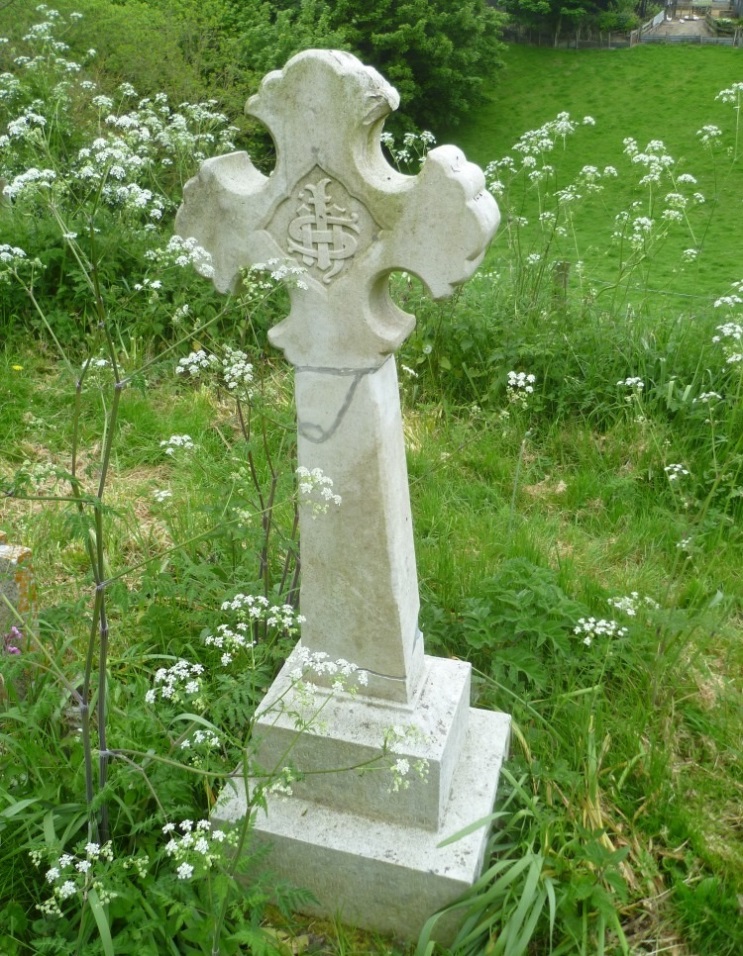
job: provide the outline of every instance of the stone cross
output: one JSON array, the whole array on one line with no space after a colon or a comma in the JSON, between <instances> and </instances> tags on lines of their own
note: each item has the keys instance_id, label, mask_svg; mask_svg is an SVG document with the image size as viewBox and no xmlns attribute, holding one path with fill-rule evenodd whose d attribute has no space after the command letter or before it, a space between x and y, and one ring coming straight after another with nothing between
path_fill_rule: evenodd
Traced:
<instances>
[{"instance_id":1,"label":"stone cross","mask_svg":"<svg viewBox=\"0 0 743 956\"><path fill-rule=\"evenodd\" d=\"M483 173L452 145L429 151L417 177L400 174L385 160L379 139L385 117L398 106L398 94L379 74L346 52L309 50L292 58L283 70L268 74L246 111L266 124L276 145L276 167L268 177L257 170L246 153L239 152L205 161L198 175L187 184L175 226L182 237L193 237L211 253L215 286L222 292L239 286L241 269L278 259L306 269L301 281L290 288L291 308L288 317L270 331L269 338L295 368L299 464L331 477L342 506L315 520L303 510L300 518L302 643L311 650L349 661L368 671L367 694L392 701L409 702L415 694L423 669L423 644L418 627L418 588L396 368L393 354L413 329L415 319L395 306L388 289L390 273L399 269L418 276L434 298L447 296L476 270L500 219L495 201L485 189Z\"/></svg>"},{"instance_id":2,"label":"stone cross","mask_svg":"<svg viewBox=\"0 0 743 956\"><path fill-rule=\"evenodd\" d=\"M509 716L470 708L470 664L424 655L418 620L419 601L403 434L394 354L415 324L389 297L389 275L397 269L417 275L435 298L448 295L477 268L500 217L480 171L450 145L430 151L417 176L404 176L386 163L379 140L385 116L398 105L397 93L376 73L345 52L306 51L266 77L247 111L268 125L276 145L277 164L270 176L261 175L244 152L208 160L186 187L176 229L211 252L215 285L222 291L237 287L244 268L281 259L305 269L301 281L290 288L291 312L268 335L295 368L299 464L331 477L343 503L315 520L307 509L300 510L302 644L335 660L343 658L366 670L369 684L355 695L321 694L323 722L298 730L294 714L302 708L302 689L295 686L298 652L291 654L255 713L252 762L258 774L283 768L289 753L296 777L290 798L265 792L265 812L251 820L251 849L270 844L270 868L277 876L310 889L316 902L303 908L377 931L415 937L429 916L468 889L479 875L487 843L487 828L471 825L491 813L509 737ZM427 767L391 796L387 774L348 771L379 759L381 744L392 725L400 742L393 753L405 767ZM240 774L223 791L212 818L228 822L251 810ZM438 938L450 942L460 910L438 925ZM443 839L467 827L467 836L442 846Z\"/></svg>"}]
</instances>

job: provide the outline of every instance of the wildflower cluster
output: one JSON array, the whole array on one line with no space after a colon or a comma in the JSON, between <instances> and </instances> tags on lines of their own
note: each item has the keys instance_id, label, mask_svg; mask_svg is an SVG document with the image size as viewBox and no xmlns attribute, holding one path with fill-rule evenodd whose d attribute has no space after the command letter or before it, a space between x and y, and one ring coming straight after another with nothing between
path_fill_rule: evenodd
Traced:
<instances>
[{"instance_id":1,"label":"wildflower cluster","mask_svg":"<svg viewBox=\"0 0 743 956\"><path fill-rule=\"evenodd\" d=\"M613 232L612 237L617 240L627 240L632 248L638 249L644 246L652 233L655 223L653 219L647 216L638 216L633 218L629 212L625 210L615 215L615 222L618 228Z\"/></svg>"},{"instance_id":2,"label":"wildflower cluster","mask_svg":"<svg viewBox=\"0 0 743 956\"><path fill-rule=\"evenodd\" d=\"M359 687L368 685L368 672L357 665L342 658L333 660L327 652L314 652L299 642L295 645L286 662L286 672L289 682L287 692L281 694L268 705L261 705L264 713L273 712L282 713L292 720L297 731L302 732L312 727L322 734L328 729L321 719L322 712L335 694L346 693L354 697ZM290 786L290 781L284 780L285 785Z\"/></svg>"},{"instance_id":3,"label":"wildflower cluster","mask_svg":"<svg viewBox=\"0 0 743 956\"><path fill-rule=\"evenodd\" d=\"M28 259L23 249L5 244L0 244L0 280L6 276L20 264L26 264Z\"/></svg>"},{"instance_id":4,"label":"wildflower cluster","mask_svg":"<svg viewBox=\"0 0 743 956\"><path fill-rule=\"evenodd\" d=\"M555 119L534 130L525 132L513 147L513 152L518 154L519 162L509 155L492 162L486 167L485 175L488 188L494 195L499 196L505 191L506 185L503 179L504 174L514 176L523 172L530 183L536 185L553 176L555 171L554 166L545 160L560 140L565 147L567 137L575 132L580 124L571 118L569 113L561 111ZM597 169L593 172L594 167L584 167L582 181L593 188L601 174ZM581 123L585 126L594 126L596 120L586 115ZM576 187L571 187L573 191L570 198L576 199L582 198L574 191Z\"/></svg>"},{"instance_id":5,"label":"wildflower cluster","mask_svg":"<svg viewBox=\"0 0 743 956\"><path fill-rule=\"evenodd\" d=\"M601 171L598 167L591 165L585 165L578 174L577 181L584 189L588 193L596 193L602 191L604 187L601 181L604 178L615 178L619 175L617 169L611 165L607 165Z\"/></svg>"},{"instance_id":6,"label":"wildflower cluster","mask_svg":"<svg viewBox=\"0 0 743 956\"><path fill-rule=\"evenodd\" d=\"M69 50L69 45L55 37L55 30L65 25L64 19L58 11L42 4L35 8L45 19L31 26L23 37L23 41L35 52L35 56L17 56L14 60L15 65L30 72L36 72L46 67L52 74L77 74L81 68L78 63L68 60L61 55ZM70 25L82 19L82 14L74 12L67 17ZM94 55L95 51L88 52Z\"/></svg>"},{"instance_id":7,"label":"wildflower cluster","mask_svg":"<svg viewBox=\"0 0 743 956\"><path fill-rule=\"evenodd\" d=\"M233 612L240 621L251 622L264 621L269 625L290 634L296 633L298 627L304 620L290 604L272 605L264 595L253 596L240 593L229 600L222 603L221 610Z\"/></svg>"},{"instance_id":8,"label":"wildflower cluster","mask_svg":"<svg viewBox=\"0 0 743 956\"><path fill-rule=\"evenodd\" d=\"M296 773L289 767L283 767L279 772L273 775L271 781L265 789L268 793L280 796L292 797L293 791L293 784L297 779Z\"/></svg>"},{"instance_id":9,"label":"wildflower cluster","mask_svg":"<svg viewBox=\"0 0 743 956\"><path fill-rule=\"evenodd\" d=\"M612 607L630 617L636 617L638 610L644 608L654 610L658 610L660 605L650 597L646 596L641 598L637 591L633 591L630 595L626 596L608 599L608 604Z\"/></svg>"},{"instance_id":10,"label":"wildflower cluster","mask_svg":"<svg viewBox=\"0 0 743 956\"><path fill-rule=\"evenodd\" d=\"M122 137L109 134L105 137L98 137L88 146L81 148L78 153L77 164L73 174L80 184L99 196L109 206L135 211L145 211L151 220L158 220L162 217L165 200L137 182L147 167L147 160L135 146Z\"/></svg>"},{"instance_id":11,"label":"wildflower cluster","mask_svg":"<svg viewBox=\"0 0 743 956\"><path fill-rule=\"evenodd\" d=\"M181 741L180 746L181 750L191 750L199 748L210 749L218 748L222 745L219 736L211 730L198 729L190 736Z\"/></svg>"},{"instance_id":12,"label":"wildflower cluster","mask_svg":"<svg viewBox=\"0 0 743 956\"><path fill-rule=\"evenodd\" d=\"M509 403L517 405L522 408L528 407L528 396L533 394L536 378L534 374L521 372L509 371L507 377L507 385L506 389Z\"/></svg>"},{"instance_id":13,"label":"wildflower cluster","mask_svg":"<svg viewBox=\"0 0 743 956\"><path fill-rule=\"evenodd\" d=\"M694 242L696 238L688 216L689 208L705 203L705 196L699 191L686 195L682 187L696 185L697 179L690 173L675 174L675 159L669 154L662 140L651 140L642 151L635 139L628 137L623 140L625 155L634 166L638 166L642 174L638 185L648 187L649 197L647 205L635 200L629 210L624 210L615 216L616 227L611 237L622 244L626 242L634 252L646 252L650 243L656 243L666 236L668 226L673 223L685 223ZM698 257L698 249L692 246L682 253L682 260L689 263ZM671 189L663 195L659 189L665 182ZM640 208L644 213L638 215Z\"/></svg>"},{"instance_id":14,"label":"wildflower cluster","mask_svg":"<svg viewBox=\"0 0 743 956\"><path fill-rule=\"evenodd\" d=\"M222 741L217 733L213 730L202 728L198 728L191 734L180 741L179 748L182 752L184 758L193 766L199 768L206 768L209 758L220 757L222 753Z\"/></svg>"},{"instance_id":15,"label":"wildflower cluster","mask_svg":"<svg viewBox=\"0 0 743 956\"><path fill-rule=\"evenodd\" d=\"M245 622L240 622L233 628L228 625L224 624L218 626L216 635L206 635L205 644L223 651L220 659L223 666L227 666L232 663L237 652L247 650L255 646L255 641L248 636L253 632Z\"/></svg>"},{"instance_id":16,"label":"wildflower cluster","mask_svg":"<svg viewBox=\"0 0 743 956\"><path fill-rule=\"evenodd\" d=\"M64 57L69 47L55 36L62 29L69 29L81 15L71 13L67 21L56 11L42 5L36 8L45 19L31 26L23 39L34 55L14 57L15 69L59 79L43 99L32 99L8 122L5 133L0 136L0 148L27 146L37 149L40 156L48 156L47 132L57 126L59 115L69 112L73 101L77 112L91 112L98 134L92 142L78 149L69 177L60 183L60 192L76 197L95 195L96 201L112 208L144 212L150 221L160 220L167 202L154 186L153 174L177 163L197 164L209 154L232 150L235 127L228 126L226 116L214 110L215 101L193 104L183 103L174 111L164 93L139 100L135 107L122 112L122 105L137 99L136 91L127 83L118 89L118 108L113 97L96 93L96 82L80 76L83 66ZM49 189L59 176L52 170L32 166L16 173L4 190L9 199L30 198L41 189ZM12 102L33 96L35 88L31 78L25 82L7 73L0 75L0 100ZM23 162L24 154L10 157L10 166ZM87 60L95 58L96 50L87 50Z\"/></svg>"},{"instance_id":17,"label":"wildflower cluster","mask_svg":"<svg viewBox=\"0 0 743 956\"><path fill-rule=\"evenodd\" d=\"M96 358L90 357L82 364L82 371L85 372L91 369L102 369L110 367L110 362L104 358Z\"/></svg>"},{"instance_id":18,"label":"wildflower cluster","mask_svg":"<svg viewBox=\"0 0 743 956\"><path fill-rule=\"evenodd\" d=\"M303 466L299 466L296 470L300 502L311 506L313 519L319 515L327 512L331 503L337 506L341 505L342 500L341 496L333 492L333 480L328 476L324 475L321 469L317 468L310 470Z\"/></svg>"},{"instance_id":19,"label":"wildflower cluster","mask_svg":"<svg viewBox=\"0 0 743 956\"><path fill-rule=\"evenodd\" d=\"M296 635L305 619L290 604L272 605L265 596L244 594L240 593L220 606L222 611L231 613L238 619L236 624L222 624L217 627L214 635L208 634L205 638L205 644L222 651L221 662L223 666L229 666L237 655L254 647L257 625L263 625L287 636Z\"/></svg>"},{"instance_id":20,"label":"wildflower cluster","mask_svg":"<svg viewBox=\"0 0 743 956\"><path fill-rule=\"evenodd\" d=\"M694 399L694 403L705 404L713 404L723 400L722 394L721 396L717 391L702 392L698 397Z\"/></svg>"},{"instance_id":21,"label":"wildflower cluster","mask_svg":"<svg viewBox=\"0 0 743 956\"><path fill-rule=\"evenodd\" d=\"M213 278L215 274L210 253L200 245L196 239L192 237L185 238L175 235L170 238L165 248L149 250L145 254L145 258L154 263L162 265L170 265L182 268L193 266L199 274L207 278Z\"/></svg>"},{"instance_id":22,"label":"wildflower cluster","mask_svg":"<svg viewBox=\"0 0 743 956\"><path fill-rule=\"evenodd\" d=\"M636 403L639 407L641 404L641 399L645 388L645 384L643 379L637 376L630 376L622 380L617 381L617 388L629 390L624 396L624 402L630 406ZM644 416L640 416L637 421L644 420Z\"/></svg>"},{"instance_id":23,"label":"wildflower cluster","mask_svg":"<svg viewBox=\"0 0 743 956\"><path fill-rule=\"evenodd\" d=\"M18 655L22 654L21 647L23 640L23 635L20 629L13 624L8 632L3 637L2 644L0 647L0 654Z\"/></svg>"},{"instance_id":24,"label":"wildflower cluster","mask_svg":"<svg viewBox=\"0 0 743 956\"><path fill-rule=\"evenodd\" d=\"M617 387L625 387L633 390L642 391L644 388L644 382L642 378L634 376L632 377L628 377L623 380L619 380L617 383Z\"/></svg>"},{"instance_id":25,"label":"wildflower cluster","mask_svg":"<svg viewBox=\"0 0 743 956\"><path fill-rule=\"evenodd\" d=\"M222 372L226 386L229 390L237 393L242 392L249 397L250 393L249 388L253 381L253 365L248 360L248 356L243 351L226 346L225 355L222 361Z\"/></svg>"},{"instance_id":26,"label":"wildflower cluster","mask_svg":"<svg viewBox=\"0 0 743 956\"><path fill-rule=\"evenodd\" d=\"M429 771L429 761L425 758L411 759L411 754L397 757L389 764L389 770L392 778L387 792L393 793L409 789L411 781L410 776L411 770L423 780L427 779ZM383 753L396 754L403 750L410 751L410 743L425 742L425 738L417 727L410 725L405 728L399 725L392 725L385 731L383 743Z\"/></svg>"},{"instance_id":27,"label":"wildflower cluster","mask_svg":"<svg viewBox=\"0 0 743 956\"><path fill-rule=\"evenodd\" d=\"M112 365L111 361L100 356L96 357L90 356L83 363L81 369L81 379L85 379L86 384L99 387L111 380ZM118 364L118 373L123 374L124 370L119 362Z\"/></svg>"},{"instance_id":28,"label":"wildflower cluster","mask_svg":"<svg viewBox=\"0 0 743 956\"><path fill-rule=\"evenodd\" d=\"M666 150L665 145L662 140L650 140L644 150L640 150L635 138L628 137L623 140L624 154L629 157L632 163L640 166L645 169L645 173L639 181L640 185L659 184L669 169L674 166L675 161Z\"/></svg>"},{"instance_id":29,"label":"wildflower cluster","mask_svg":"<svg viewBox=\"0 0 743 956\"><path fill-rule=\"evenodd\" d=\"M330 680L331 687L337 691L345 690L351 677L359 685L365 686L368 682L368 673L356 665L344 659L332 660L326 652L312 652L300 643L294 650L291 657L292 667L290 674L293 681L303 682L308 675L318 677L324 680Z\"/></svg>"},{"instance_id":30,"label":"wildflower cluster","mask_svg":"<svg viewBox=\"0 0 743 956\"><path fill-rule=\"evenodd\" d=\"M666 474L669 481L674 482L680 478L688 476L690 473L688 469L682 464L678 463L673 463L664 467L664 471Z\"/></svg>"},{"instance_id":31,"label":"wildflower cluster","mask_svg":"<svg viewBox=\"0 0 743 956\"><path fill-rule=\"evenodd\" d=\"M620 638L626 636L627 632L627 628L621 626L613 620L597 619L593 617L587 618L580 618L572 633L582 637L582 641L586 646L590 646L595 638L603 637L614 638Z\"/></svg>"},{"instance_id":32,"label":"wildflower cluster","mask_svg":"<svg viewBox=\"0 0 743 956\"><path fill-rule=\"evenodd\" d=\"M167 823L163 828L163 833L170 838L164 849L167 856L171 857L177 864L176 873L179 880L189 880L194 874L201 875L216 864L222 863L225 859L227 849L234 846L236 842L236 835L217 828L213 829L209 820L203 819L196 822L186 819L179 824Z\"/></svg>"},{"instance_id":33,"label":"wildflower cluster","mask_svg":"<svg viewBox=\"0 0 743 956\"><path fill-rule=\"evenodd\" d=\"M677 542L676 548L681 551L686 555L686 561L691 558L694 548L694 539L691 537L686 537Z\"/></svg>"},{"instance_id":34,"label":"wildflower cluster","mask_svg":"<svg viewBox=\"0 0 743 956\"><path fill-rule=\"evenodd\" d=\"M223 383L230 392L249 399L251 394L250 387L254 379L254 368L246 353L240 350L225 346L224 351L224 356L221 360L214 354L208 354L203 348L193 352L179 360L175 370L176 374L191 379L196 379L211 375L221 370Z\"/></svg>"},{"instance_id":35,"label":"wildflower cluster","mask_svg":"<svg viewBox=\"0 0 743 956\"><path fill-rule=\"evenodd\" d=\"M203 665L181 659L169 668L160 668L156 671L153 682L155 686L148 690L145 695L145 701L153 705L158 698L173 703L178 703L185 697L198 701L199 696L202 690L202 676L205 670Z\"/></svg>"},{"instance_id":36,"label":"wildflower cluster","mask_svg":"<svg viewBox=\"0 0 743 956\"><path fill-rule=\"evenodd\" d=\"M697 131L696 135L700 138L701 143L711 149L714 144L722 137L722 131L718 126L711 124L707 124Z\"/></svg>"},{"instance_id":37,"label":"wildflower cluster","mask_svg":"<svg viewBox=\"0 0 743 956\"><path fill-rule=\"evenodd\" d=\"M737 111L741 111L741 105L743 101L743 82L736 82L729 87L720 91L714 98L726 104L732 104Z\"/></svg>"},{"instance_id":38,"label":"wildflower cluster","mask_svg":"<svg viewBox=\"0 0 743 956\"><path fill-rule=\"evenodd\" d=\"M735 322L728 322L717 327L718 334L713 337L712 341L716 344L721 344L727 364L731 365L743 363L743 324Z\"/></svg>"},{"instance_id":39,"label":"wildflower cluster","mask_svg":"<svg viewBox=\"0 0 743 956\"><path fill-rule=\"evenodd\" d=\"M104 879L114 858L111 842L102 845L89 841L78 853L64 853L58 856L52 857L52 864L45 874L46 882L51 885L52 895L37 907L45 916L62 918L64 904L75 898L82 903L88 896L91 890L95 891L101 904L105 905L118 895L106 886ZM30 855L35 866L39 867L45 857L39 850L33 850Z\"/></svg>"},{"instance_id":40,"label":"wildflower cluster","mask_svg":"<svg viewBox=\"0 0 743 956\"><path fill-rule=\"evenodd\" d=\"M404 134L401 146L397 145L394 135L388 132L383 132L380 137L381 142L388 151L393 161L399 170L409 167L415 161L422 164L428 152L436 143L436 137L429 131L423 131L419 133L411 132Z\"/></svg>"},{"instance_id":41,"label":"wildflower cluster","mask_svg":"<svg viewBox=\"0 0 743 956\"><path fill-rule=\"evenodd\" d=\"M110 113L105 116L104 123L117 131L122 140L136 148L149 147L149 151L155 149L166 155L160 160L163 165L171 165L175 158L187 157L197 163L203 161L207 155L229 151L235 149L233 139L237 127L227 125L227 116L214 110L216 99L194 104L182 103L179 107L180 112L175 112L169 104L167 94L160 92L152 98L141 99L135 109L125 113ZM101 111L113 108L113 100L104 96L97 96L93 102ZM125 85L119 89L130 98L136 97L135 90Z\"/></svg>"},{"instance_id":42,"label":"wildflower cluster","mask_svg":"<svg viewBox=\"0 0 743 956\"><path fill-rule=\"evenodd\" d=\"M160 447L164 449L166 454L170 456L174 456L178 450L182 449L187 451L196 448L192 439L188 434L182 435L171 435L168 439L160 441Z\"/></svg>"},{"instance_id":43,"label":"wildflower cluster","mask_svg":"<svg viewBox=\"0 0 743 956\"><path fill-rule=\"evenodd\" d=\"M249 276L263 275L263 280L258 287L268 291L273 290L278 285L282 284L299 288L305 290L309 287L302 277L306 275L307 271L304 267L297 264L292 260L283 260L276 258L271 258L265 263L256 263L249 269Z\"/></svg>"}]
</instances>

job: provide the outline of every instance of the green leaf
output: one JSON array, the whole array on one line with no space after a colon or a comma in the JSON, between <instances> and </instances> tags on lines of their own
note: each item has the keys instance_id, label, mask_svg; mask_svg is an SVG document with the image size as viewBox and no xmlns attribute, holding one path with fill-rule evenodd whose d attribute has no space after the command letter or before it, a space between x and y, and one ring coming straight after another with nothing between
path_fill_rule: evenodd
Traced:
<instances>
[{"instance_id":1,"label":"green leaf","mask_svg":"<svg viewBox=\"0 0 743 956\"><path fill-rule=\"evenodd\" d=\"M114 951L113 944L106 914L96 890L90 889L88 892L88 900L97 925L103 949L104 956L115 956Z\"/></svg>"},{"instance_id":2,"label":"green leaf","mask_svg":"<svg viewBox=\"0 0 743 956\"><path fill-rule=\"evenodd\" d=\"M29 806L39 802L38 798L28 798L15 802L0 812L0 816L7 819L15 816Z\"/></svg>"},{"instance_id":3,"label":"green leaf","mask_svg":"<svg viewBox=\"0 0 743 956\"><path fill-rule=\"evenodd\" d=\"M504 811L500 811L489 814L475 821L444 840L437 844L437 848L442 848L460 840L485 826L488 826L497 819L507 816L509 815Z\"/></svg>"}]
</instances>

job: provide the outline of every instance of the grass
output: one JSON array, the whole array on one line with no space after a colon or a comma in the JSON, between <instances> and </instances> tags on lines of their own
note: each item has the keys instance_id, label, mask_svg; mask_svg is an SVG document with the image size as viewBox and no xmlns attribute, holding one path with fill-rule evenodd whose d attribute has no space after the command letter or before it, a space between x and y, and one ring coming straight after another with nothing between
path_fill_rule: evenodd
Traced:
<instances>
[{"instance_id":1,"label":"grass","mask_svg":"<svg viewBox=\"0 0 743 956\"><path fill-rule=\"evenodd\" d=\"M453 952L460 956L489 953L734 955L743 945L738 906L743 887L739 673L743 670L743 535L743 363L729 363L715 328L739 314L709 305L737 274L733 268L739 218L730 214L740 163L721 182L709 236L728 235L713 275L704 280L707 245L691 271L682 273L670 238L628 277L675 296L595 297L573 279L566 295L555 294L550 271L528 272L516 232L454 301L432 305L414 284L400 279L395 295L418 316L418 327L399 354L424 629L428 651L473 662L476 703L513 714L514 734L485 875L468 904L468 922ZM223 779L249 751L254 706L288 651L291 634L264 631L239 679L225 676L204 639L218 624L223 599L250 588L280 601L289 593L282 571L292 555L294 420L290 371L265 346L264 332L281 308L254 285L227 305L192 271L151 264L142 250L166 242L127 211L94 208L106 257L93 295L80 268L60 287L41 270L34 280L69 361L64 365L28 307L22 263L4 286L0 359L0 488L0 528L34 551L40 610L39 641L19 659L1 656L5 698L0 700L0 951L13 955L107 951L103 919L118 952L209 953L219 925L221 953L411 953L415 947L292 915L300 896L262 883L258 866L239 875L228 860L191 881L178 880L161 831L164 822L207 815ZM734 80L731 50L653 47L617 53L512 49L498 100L510 106L460 136L470 156L484 163L523 132L564 109L596 117L555 161L561 181L570 181L585 162L616 163L622 135L663 136L676 155L698 163L694 125L732 119L713 94ZM122 893L100 910L84 905L55 921L37 911L51 885L28 853L73 851L107 807L117 856L103 876ZM256 372L249 434L223 384L176 377L175 362L198 345L217 355L225 343L249 349ZM184 656L210 667L203 699L154 709L143 703L157 671ZM105 784L86 802L81 689L88 680L95 715L106 708L111 759ZM42 259L81 248L57 239L44 202L32 199L19 215L0 208L4 228ZM631 101L629 78L646 90L654 78L704 60L667 135L649 95ZM42 498L69 487L71 453L78 443L77 473L87 494L95 495L102 459L110 462L105 497L82 509ZM88 375L76 403L75 381L84 359L102 350L132 376L112 425L114 386L110 367ZM86 678L86 654L103 655L93 572L106 580L108 656L101 677ZM189 764L180 747L184 733L218 727L224 744ZM581 244L601 252L606 226L588 203L573 220ZM273 480L268 454L277 474L267 565L259 559L267 531L250 470L265 493ZM79 332L96 308L108 315L112 338ZM174 434L191 436L197 448L169 458L160 444ZM609 208L628 202L633 190L611 181L599 199ZM534 374L533 393L508 384L511 370ZM688 281L700 296L693 310L676 305ZM524 227L523 242L543 243L543 236ZM147 856L149 869L139 878L133 859ZM173 320L185 302L192 310L186 323ZM539 244L549 266L560 251ZM590 259L599 279L608 260ZM145 276L160 288L133 289ZM272 888L280 907L266 906Z\"/></svg>"},{"instance_id":2,"label":"grass","mask_svg":"<svg viewBox=\"0 0 743 956\"><path fill-rule=\"evenodd\" d=\"M685 234L670 235L662 261L655 262L644 286L635 291L635 301L647 287L654 302L671 297L668 306L690 315L726 290L730 282L739 278L738 248L741 241L741 216L727 216L727 210L738 208L743 187L740 166L732 166L723 148L713 157L695 134L702 126L713 123L727 132L725 147L731 145L736 115L731 106L715 101L716 94L741 79L737 49L688 46L641 45L625 50L564 51L509 45L497 86L474 122L464 124L447 135L481 166L508 153L525 130L535 129L565 110L578 120L587 114L596 120L595 127L585 128L556 160L559 188L573 181L583 164L618 167L620 178L604 182L604 191L580 208L576 215L576 229L581 247L565 252L566 259L587 261L591 280L611 281L613 277L607 254L614 216L632 201L645 198L628 163L622 163L623 139L634 137L642 150L650 140L662 138L679 171L694 174L707 201L699 216L700 257L693 263L682 263L681 252L692 243ZM535 199L527 194L520 215L535 217Z\"/></svg>"},{"instance_id":3,"label":"grass","mask_svg":"<svg viewBox=\"0 0 743 956\"><path fill-rule=\"evenodd\" d=\"M725 530L693 560L679 562L676 543L686 532L687 516L636 467L647 453L629 421L599 435L585 421L566 422L530 439L518 466L523 423L465 416L442 403L406 407L410 470L425 628L430 651L469 657L477 667L479 704L512 711L518 725L510 771L528 773L537 824L551 833L546 848L574 880L591 872L590 860L574 855L576 834L589 818L583 779L591 746L602 748L600 826L614 853L622 849L626 901L622 921L638 942L687 939L691 951L718 955L735 950L708 922L724 919L742 880L743 849L736 835L740 785L733 676L742 665L739 621L732 614L740 595L740 540ZM122 409L124 420L111 480L110 566L113 573L152 557L207 527L232 457L223 442L207 442L209 416L228 435L235 424L231 411L213 397L160 374L146 398L129 392ZM139 673L152 653L182 653L197 640L229 582L244 580L244 564L229 568L224 544L214 537L123 578L120 590L111 596L111 621L117 647L112 659L115 693L126 711L135 654ZM64 544L64 510L5 500L0 521L11 537L34 547L46 640L61 641L75 657L87 637L79 613L86 603L85 555L77 539ZM15 403L4 408L3 426L15 428L14 450L54 459L64 451L66 390L47 359L14 350L5 362L23 365L23 382L35 418L19 422ZM632 644L621 649L604 690L592 691L601 663L574 639L564 642L579 615L605 615L606 599L635 590L658 599L664 613L633 628ZM199 455L191 466L153 459L161 439L176 424L200 441ZM338 952L386 952L364 937L346 937ZM152 488L168 485L176 498L162 507L152 500ZM563 818L549 803L549 788L578 816ZM310 924L309 936L332 939L331 928ZM2 467L7 481L17 463L6 458ZM669 653L657 657L666 633ZM574 846L567 859L562 840ZM288 927L277 913L273 925ZM125 637L136 619L136 636Z\"/></svg>"}]
</instances>

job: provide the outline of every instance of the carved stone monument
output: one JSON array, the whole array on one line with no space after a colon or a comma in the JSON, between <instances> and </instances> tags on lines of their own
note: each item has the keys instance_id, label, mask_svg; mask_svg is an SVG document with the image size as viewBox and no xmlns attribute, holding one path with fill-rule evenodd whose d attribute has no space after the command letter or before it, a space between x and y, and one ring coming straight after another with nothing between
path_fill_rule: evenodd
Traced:
<instances>
[{"instance_id":1,"label":"carved stone monument","mask_svg":"<svg viewBox=\"0 0 743 956\"><path fill-rule=\"evenodd\" d=\"M243 152L208 160L186 187L176 226L181 237L193 237L212 254L215 285L223 292L235 286L242 268L280 258L305 267L303 281L291 289L291 313L268 334L295 369L299 464L330 476L343 504L315 521L309 513L300 514L302 647L359 665L368 681L355 695L331 694L323 711L323 726L298 735L292 718L293 678L299 651L295 651L268 692L256 730L259 766L279 769L288 759L303 774L290 797L270 797L267 814L258 814L254 838L273 844L267 865L317 896L317 911L368 928L413 937L428 917L471 885L481 869L487 833L485 826L445 848L438 844L491 811L511 725L508 716L469 708L470 665L426 656L418 623L419 599L401 415L394 353L414 327L414 318L400 310L389 296L388 279L394 269L418 275L434 298L446 296L474 273L499 222L498 210L479 170L451 145L431 150L416 177L399 174L384 158L379 141L384 119L399 103L396 91L375 71L345 52L305 51L265 78L246 111L267 124L276 145L276 169L265 177ZM390 793L389 773L328 772L372 759L391 725L397 730L396 759L428 767L428 780L409 774L409 786ZM282 699L285 714L271 706Z\"/></svg>"}]
</instances>

